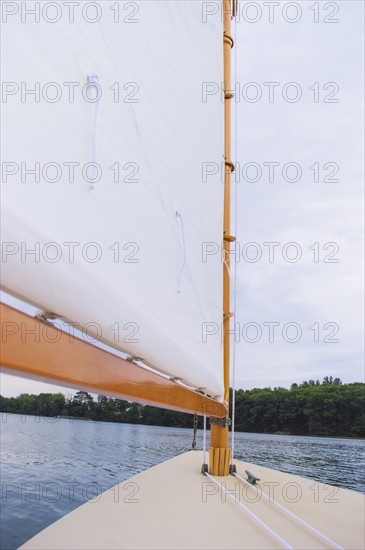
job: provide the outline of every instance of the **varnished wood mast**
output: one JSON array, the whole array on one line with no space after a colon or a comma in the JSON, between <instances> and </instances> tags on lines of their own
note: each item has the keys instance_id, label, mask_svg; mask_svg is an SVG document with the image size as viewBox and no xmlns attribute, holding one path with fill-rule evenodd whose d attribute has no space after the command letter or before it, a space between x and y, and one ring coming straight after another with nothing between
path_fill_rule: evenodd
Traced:
<instances>
[{"instance_id":1,"label":"varnished wood mast","mask_svg":"<svg viewBox=\"0 0 365 550\"><path fill-rule=\"evenodd\" d=\"M231 173L235 169L231 159L231 101L233 97L231 90L231 50L234 44L231 34L231 20L235 14L236 6L236 0L222 0L224 28L223 42L224 54L224 141L225 172L224 187L224 228L223 243L225 259L223 266L223 288L224 358L224 399L228 410L229 399L230 340L230 320L232 316L230 309L230 277L229 273L230 259L230 243L235 240L231 235L231 222L230 218L231 200ZM210 473L219 476L228 475L229 471L231 452L229 448L229 429L228 425L211 424L211 439L209 452L210 464Z\"/></svg>"},{"instance_id":2,"label":"varnished wood mast","mask_svg":"<svg viewBox=\"0 0 365 550\"><path fill-rule=\"evenodd\" d=\"M1 365L14 374L22 374L29 377L82 389L96 393L100 393L131 401L135 401L179 411L202 414L223 416L225 412L224 406L216 401L186 388L168 379L77 338L53 325L45 323L5 304L1 304L1 350L0 357Z\"/></svg>"}]
</instances>

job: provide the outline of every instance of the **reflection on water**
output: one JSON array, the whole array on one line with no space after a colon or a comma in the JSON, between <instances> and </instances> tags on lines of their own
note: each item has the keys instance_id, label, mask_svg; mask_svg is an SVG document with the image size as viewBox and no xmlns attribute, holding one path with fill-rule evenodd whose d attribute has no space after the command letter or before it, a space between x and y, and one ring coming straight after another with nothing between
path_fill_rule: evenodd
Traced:
<instances>
[{"instance_id":1,"label":"reflection on water","mask_svg":"<svg viewBox=\"0 0 365 550\"><path fill-rule=\"evenodd\" d=\"M1 550L12 550L56 520L106 489L138 472L183 452L191 448L192 430L48 418L3 414L1 419L2 447L2 458L1 479L2 485ZM351 440L237 433L235 437L236 457L246 461L311 478L326 483L365 492L364 472L364 441ZM197 448L202 448L202 432L197 434Z\"/></svg>"}]
</instances>

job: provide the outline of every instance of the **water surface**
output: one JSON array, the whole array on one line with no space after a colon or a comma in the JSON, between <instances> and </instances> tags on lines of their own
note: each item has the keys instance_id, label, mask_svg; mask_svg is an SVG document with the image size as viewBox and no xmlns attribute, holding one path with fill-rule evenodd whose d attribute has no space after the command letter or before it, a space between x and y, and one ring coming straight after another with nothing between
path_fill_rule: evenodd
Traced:
<instances>
[{"instance_id":1,"label":"water surface","mask_svg":"<svg viewBox=\"0 0 365 550\"><path fill-rule=\"evenodd\" d=\"M2 452L1 481L2 497L1 528L1 550L13 550L34 535L70 511L114 485L147 468L191 449L192 430L185 429L109 423L3 414L1 418ZM236 443L236 458L310 478L326 483L365 492L364 471L364 441L356 440L237 433L235 437ZM197 433L197 447L202 448L202 432Z\"/></svg>"}]
</instances>

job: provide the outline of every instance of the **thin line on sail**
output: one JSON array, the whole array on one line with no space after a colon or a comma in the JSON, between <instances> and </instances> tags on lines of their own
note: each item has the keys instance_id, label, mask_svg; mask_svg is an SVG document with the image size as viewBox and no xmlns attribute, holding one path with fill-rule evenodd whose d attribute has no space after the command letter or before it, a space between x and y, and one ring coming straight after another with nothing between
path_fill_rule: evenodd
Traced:
<instances>
[{"instance_id":1,"label":"thin line on sail","mask_svg":"<svg viewBox=\"0 0 365 550\"><path fill-rule=\"evenodd\" d=\"M92 160L93 176L89 179L91 179L90 190L94 190L98 179L98 171L97 167L98 163L98 155L99 135L100 113L100 106L101 90L99 82L99 78L96 73L92 73L88 78L89 84L94 86L96 92L95 103L94 117L93 121L92 138L92 147L91 156Z\"/></svg>"},{"instance_id":2,"label":"thin line on sail","mask_svg":"<svg viewBox=\"0 0 365 550\"><path fill-rule=\"evenodd\" d=\"M177 292L181 293L182 276L186 265L186 244L185 239L184 224L182 216L180 212L176 210L176 216L179 222L180 227L181 245L183 255L182 264L179 273L178 277Z\"/></svg>"}]
</instances>

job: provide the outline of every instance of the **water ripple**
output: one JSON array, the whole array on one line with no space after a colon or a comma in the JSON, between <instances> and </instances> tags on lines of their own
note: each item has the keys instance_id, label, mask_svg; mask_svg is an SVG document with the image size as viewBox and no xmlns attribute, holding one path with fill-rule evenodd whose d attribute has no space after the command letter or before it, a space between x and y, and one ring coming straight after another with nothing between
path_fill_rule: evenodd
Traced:
<instances>
[{"instance_id":1,"label":"water ripple","mask_svg":"<svg viewBox=\"0 0 365 550\"><path fill-rule=\"evenodd\" d=\"M120 424L77 421L68 419L49 419L6 414L1 418L2 448L2 480L1 549L13 550L32 536L64 515L103 491L135 474L191 448L192 430ZM311 478L326 483L365 492L365 485L362 473L364 469L364 441L238 433L235 437L236 447L236 458L268 467ZM202 448L202 432L197 433L197 447Z\"/></svg>"}]
</instances>

